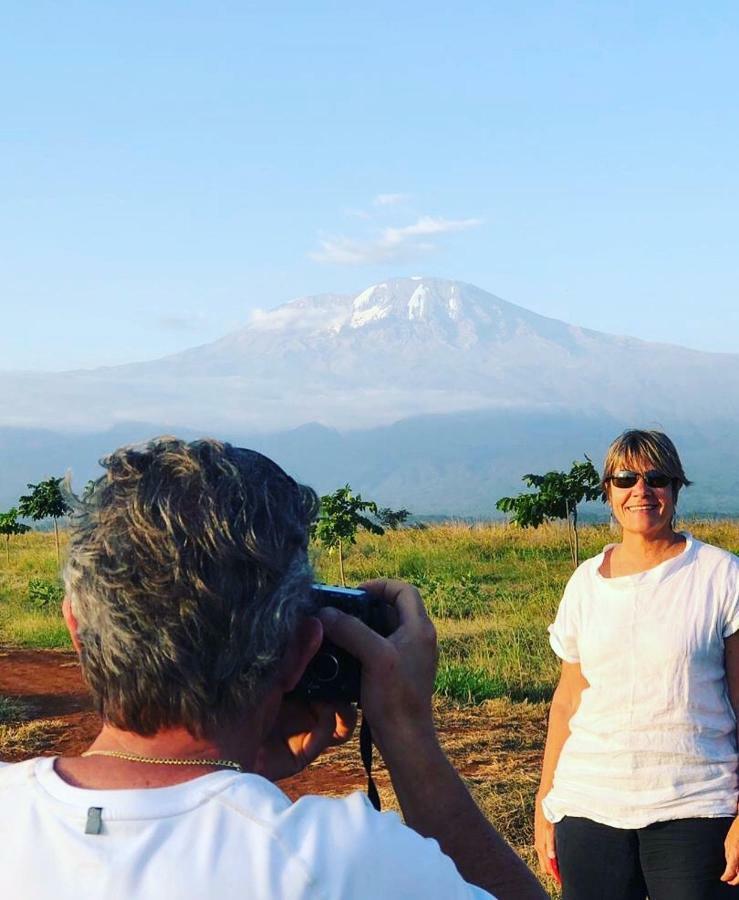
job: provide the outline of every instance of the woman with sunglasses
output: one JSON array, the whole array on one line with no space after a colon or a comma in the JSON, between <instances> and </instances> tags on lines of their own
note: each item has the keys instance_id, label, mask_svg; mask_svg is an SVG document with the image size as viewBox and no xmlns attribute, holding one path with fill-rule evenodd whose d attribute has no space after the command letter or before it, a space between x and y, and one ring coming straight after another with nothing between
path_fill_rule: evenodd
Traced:
<instances>
[{"instance_id":1,"label":"woman with sunglasses","mask_svg":"<svg viewBox=\"0 0 739 900\"><path fill-rule=\"evenodd\" d=\"M541 783L536 802L536 848L542 870L563 882L563 900L685 900L739 897L739 878L739 840L736 711L739 707L739 558L674 530L675 506L680 489L689 484L673 442L661 432L631 430L616 439L607 453L602 481L604 496L622 530L622 539L578 567L567 586L550 633L550 643L562 662L561 677L552 701Z\"/></svg>"}]
</instances>

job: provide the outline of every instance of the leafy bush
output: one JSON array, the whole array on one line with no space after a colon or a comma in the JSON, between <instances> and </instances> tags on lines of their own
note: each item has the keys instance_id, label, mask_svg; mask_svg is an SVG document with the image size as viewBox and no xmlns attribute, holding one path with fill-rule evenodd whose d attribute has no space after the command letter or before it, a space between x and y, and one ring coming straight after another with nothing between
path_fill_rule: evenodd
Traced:
<instances>
[{"instance_id":1,"label":"leafy bush","mask_svg":"<svg viewBox=\"0 0 739 900\"><path fill-rule=\"evenodd\" d=\"M57 612L60 606L64 595L64 586L57 580L52 580L41 578L35 578L30 580L28 584L27 599L29 604L35 609L48 612Z\"/></svg>"},{"instance_id":2,"label":"leafy bush","mask_svg":"<svg viewBox=\"0 0 739 900\"><path fill-rule=\"evenodd\" d=\"M483 613L486 607L485 598L478 578L469 572L462 575L458 580L450 581L444 578L426 574L416 579L415 583L423 598L430 615L441 618L465 619L474 617Z\"/></svg>"}]
</instances>

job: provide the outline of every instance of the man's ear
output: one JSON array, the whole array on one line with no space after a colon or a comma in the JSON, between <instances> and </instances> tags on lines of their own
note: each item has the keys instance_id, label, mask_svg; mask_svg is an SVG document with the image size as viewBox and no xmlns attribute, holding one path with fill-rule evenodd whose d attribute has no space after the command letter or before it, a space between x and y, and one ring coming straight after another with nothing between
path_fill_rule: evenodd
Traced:
<instances>
[{"instance_id":1,"label":"man's ear","mask_svg":"<svg viewBox=\"0 0 739 900\"><path fill-rule=\"evenodd\" d=\"M289 641L280 668L279 685L285 693L294 689L321 645L323 638L323 626L318 618L310 616L301 620Z\"/></svg>"},{"instance_id":2,"label":"man's ear","mask_svg":"<svg viewBox=\"0 0 739 900\"><path fill-rule=\"evenodd\" d=\"M71 602L66 594L62 603L62 611L66 626L69 632L74 647L78 655L81 651L81 645L78 636L78 624L71 607Z\"/></svg>"}]
</instances>

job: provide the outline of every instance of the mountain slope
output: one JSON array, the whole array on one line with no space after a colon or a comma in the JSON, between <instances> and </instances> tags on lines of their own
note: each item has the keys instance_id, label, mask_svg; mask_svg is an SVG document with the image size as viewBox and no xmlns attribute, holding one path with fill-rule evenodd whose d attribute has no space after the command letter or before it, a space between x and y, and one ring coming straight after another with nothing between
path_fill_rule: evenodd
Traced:
<instances>
[{"instance_id":1,"label":"mountain slope","mask_svg":"<svg viewBox=\"0 0 739 900\"><path fill-rule=\"evenodd\" d=\"M489 409L556 410L610 416L632 422L692 422L739 416L739 355L706 353L599 333L540 316L470 285L438 279L397 279L367 288L356 296L331 294L300 298L254 318L248 326L217 341L152 362L50 375L23 373L0 375L0 425L89 430L129 421L155 422L173 430L179 427L265 431L295 427L309 421L344 429L387 424L409 416Z\"/></svg>"}]
</instances>

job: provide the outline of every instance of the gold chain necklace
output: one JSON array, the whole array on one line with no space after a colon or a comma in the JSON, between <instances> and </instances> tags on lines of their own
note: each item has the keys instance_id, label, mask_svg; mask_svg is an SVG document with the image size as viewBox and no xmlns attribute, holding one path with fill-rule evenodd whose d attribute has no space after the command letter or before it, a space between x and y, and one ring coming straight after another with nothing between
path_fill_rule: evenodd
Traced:
<instances>
[{"instance_id":1,"label":"gold chain necklace","mask_svg":"<svg viewBox=\"0 0 739 900\"><path fill-rule=\"evenodd\" d=\"M119 758L128 761L145 763L150 764L184 766L192 765L199 766L208 766L232 769L242 773L245 771L239 762L231 760L196 758L192 759L163 757L152 757L133 754L112 750L90 750L82 753L81 757L99 756Z\"/></svg>"}]
</instances>

